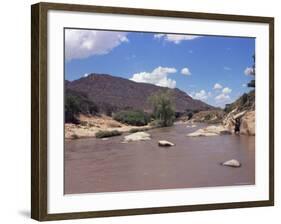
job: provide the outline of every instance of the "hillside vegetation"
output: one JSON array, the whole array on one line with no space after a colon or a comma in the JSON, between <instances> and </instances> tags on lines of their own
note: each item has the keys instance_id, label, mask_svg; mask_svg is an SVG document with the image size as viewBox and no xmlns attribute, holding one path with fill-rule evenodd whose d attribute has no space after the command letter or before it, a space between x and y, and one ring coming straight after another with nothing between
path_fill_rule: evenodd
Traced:
<instances>
[{"instance_id":1,"label":"hillside vegetation","mask_svg":"<svg viewBox=\"0 0 281 224\"><path fill-rule=\"evenodd\" d=\"M98 113L98 108L96 104L88 98L86 94L72 90L68 89L66 89L65 94L65 122L68 123L72 123L76 124L79 123L78 115L81 113L82 114L90 115L94 115Z\"/></svg>"}]
</instances>

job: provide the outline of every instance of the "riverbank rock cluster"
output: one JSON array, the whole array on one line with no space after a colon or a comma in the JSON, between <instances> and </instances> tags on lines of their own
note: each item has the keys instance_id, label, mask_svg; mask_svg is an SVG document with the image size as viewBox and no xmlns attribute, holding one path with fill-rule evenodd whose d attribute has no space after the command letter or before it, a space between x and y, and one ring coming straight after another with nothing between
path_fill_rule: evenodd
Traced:
<instances>
[{"instance_id":1,"label":"riverbank rock cluster","mask_svg":"<svg viewBox=\"0 0 281 224\"><path fill-rule=\"evenodd\" d=\"M244 94L232 104L227 104L224 110L216 110L202 111L194 114L192 118L192 122L202 122L210 124L211 123L216 125L209 126L205 128L200 129L187 135L191 137L204 136L214 136L234 133L235 124L237 119L241 120L240 121L240 134L254 136L255 134L255 91L253 90L248 93Z\"/></svg>"},{"instance_id":2,"label":"riverbank rock cluster","mask_svg":"<svg viewBox=\"0 0 281 224\"><path fill-rule=\"evenodd\" d=\"M227 113L222 122L224 126L228 129L234 131L235 119L239 118L241 122L240 129L240 134L249 135L255 135L255 90L253 90L248 93L244 94L233 103L228 105L226 105L225 112Z\"/></svg>"},{"instance_id":3,"label":"riverbank rock cluster","mask_svg":"<svg viewBox=\"0 0 281 224\"><path fill-rule=\"evenodd\" d=\"M225 118L223 121L223 126L229 130L233 132L235 124L235 119L237 119L237 118L241 120L240 130L240 134L255 136L255 111L246 111L238 112L238 114L236 109L235 109L229 113Z\"/></svg>"},{"instance_id":4,"label":"riverbank rock cluster","mask_svg":"<svg viewBox=\"0 0 281 224\"><path fill-rule=\"evenodd\" d=\"M187 134L187 136L192 137L198 137L207 136L205 137L214 136L223 135L227 134L231 134L231 131L230 131L223 126L222 125L218 125L218 126L213 125L203 128L199 129L193 133Z\"/></svg>"}]
</instances>

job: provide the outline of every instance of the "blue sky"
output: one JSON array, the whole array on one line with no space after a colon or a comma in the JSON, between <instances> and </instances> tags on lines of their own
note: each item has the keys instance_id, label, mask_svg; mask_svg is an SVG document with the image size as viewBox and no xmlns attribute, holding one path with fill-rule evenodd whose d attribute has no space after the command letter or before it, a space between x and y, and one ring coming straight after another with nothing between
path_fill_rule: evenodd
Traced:
<instances>
[{"instance_id":1,"label":"blue sky","mask_svg":"<svg viewBox=\"0 0 281 224\"><path fill-rule=\"evenodd\" d=\"M68 80L74 80L84 76L90 73L101 73L131 79L132 81L150 83L155 85L181 89L190 95L194 98L199 99L212 105L222 107L227 103L232 102L245 92L251 91L244 85L254 78L250 75L253 62L252 56L255 52L255 38L250 38L185 35L132 32L103 31L93 30L75 30L65 29L65 78Z\"/></svg>"}]
</instances>

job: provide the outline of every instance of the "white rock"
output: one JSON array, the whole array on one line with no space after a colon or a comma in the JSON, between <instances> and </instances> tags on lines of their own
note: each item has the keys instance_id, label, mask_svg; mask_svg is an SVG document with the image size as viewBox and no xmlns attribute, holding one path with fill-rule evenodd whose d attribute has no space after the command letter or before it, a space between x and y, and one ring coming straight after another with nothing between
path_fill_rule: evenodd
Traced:
<instances>
[{"instance_id":1,"label":"white rock","mask_svg":"<svg viewBox=\"0 0 281 224\"><path fill-rule=\"evenodd\" d=\"M145 132L137 132L132 134L131 134L124 137L123 143L127 143L133 141L138 141L151 140L150 135L149 133Z\"/></svg>"},{"instance_id":2,"label":"white rock","mask_svg":"<svg viewBox=\"0 0 281 224\"><path fill-rule=\"evenodd\" d=\"M175 144L165 140L159 140L158 143L159 146L170 147L170 146L174 146Z\"/></svg>"},{"instance_id":3,"label":"white rock","mask_svg":"<svg viewBox=\"0 0 281 224\"><path fill-rule=\"evenodd\" d=\"M241 118L247 111L243 111L233 116L233 119Z\"/></svg>"},{"instance_id":4,"label":"white rock","mask_svg":"<svg viewBox=\"0 0 281 224\"><path fill-rule=\"evenodd\" d=\"M236 167L240 167L241 165L242 164L238 161L234 159L230 160L229 160L221 164L224 166Z\"/></svg>"},{"instance_id":5,"label":"white rock","mask_svg":"<svg viewBox=\"0 0 281 224\"><path fill-rule=\"evenodd\" d=\"M192 133L188 134L187 135L187 136L192 137L213 136L229 134L231 134L231 132L227 129L220 125L221 126L217 126L211 125L213 126L204 127L206 128L199 129Z\"/></svg>"},{"instance_id":6,"label":"white rock","mask_svg":"<svg viewBox=\"0 0 281 224\"><path fill-rule=\"evenodd\" d=\"M109 138L102 138L101 140L105 141L109 140Z\"/></svg>"},{"instance_id":7,"label":"white rock","mask_svg":"<svg viewBox=\"0 0 281 224\"><path fill-rule=\"evenodd\" d=\"M201 132L197 131L189 134L186 135L189 137L205 137L218 136L218 134L209 132Z\"/></svg>"}]
</instances>

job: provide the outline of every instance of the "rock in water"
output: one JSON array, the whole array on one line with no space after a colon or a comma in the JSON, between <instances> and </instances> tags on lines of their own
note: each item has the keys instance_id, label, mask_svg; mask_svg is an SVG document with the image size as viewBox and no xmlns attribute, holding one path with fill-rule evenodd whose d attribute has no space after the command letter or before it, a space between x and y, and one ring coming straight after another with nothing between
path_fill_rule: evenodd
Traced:
<instances>
[{"instance_id":1,"label":"rock in water","mask_svg":"<svg viewBox=\"0 0 281 224\"><path fill-rule=\"evenodd\" d=\"M186 135L189 137L205 137L218 136L218 135L217 133L205 132L201 131L201 129L200 129L197 131Z\"/></svg>"},{"instance_id":2,"label":"rock in water","mask_svg":"<svg viewBox=\"0 0 281 224\"><path fill-rule=\"evenodd\" d=\"M234 159L230 160L229 160L221 164L224 166L236 167L240 167L241 165L242 164L238 161Z\"/></svg>"},{"instance_id":3,"label":"rock in water","mask_svg":"<svg viewBox=\"0 0 281 224\"><path fill-rule=\"evenodd\" d=\"M159 140L158 143L159 146L166 147L174 146L175 144L165 140Z\"/></svg>"},{"instance_id":4,"label":"rock in water","mask_svg":"<svg viewBox=\"0 0 281 224\"><path fill-rule=\"evenodd\" d=\"M187 135L187 136L192 137L198 137L207 136L207 137L211 136L215 136L222 135L231 134L231 132L221 125L217 126L210 126L200 129L199 129L196 131Z\"/></svg>"},{"instance_id":5,"label":"rock in water","mask_svg":"<svg viewBox=\"0 0 281 224\"><path fill-rule=\"evenodd\" d=\"M101 138L101 140L105 141L109 140L109 138Z\"/></svg>"},{"instance_id":6,"label":"rock in water","mask_svg":"<svg viewBox=\"0 0 281 224\"><path fill-rule=\"evenodd\" d=\"M150 135L149 133L145 132L138 132L131 134L124 137L124 139L122 143L127 143L133 141L138 141L151 140Z\"/></svg>"}]
</instances>

